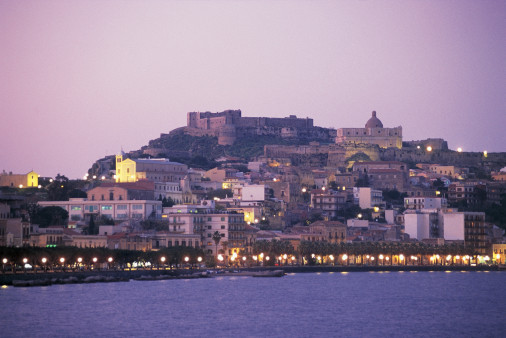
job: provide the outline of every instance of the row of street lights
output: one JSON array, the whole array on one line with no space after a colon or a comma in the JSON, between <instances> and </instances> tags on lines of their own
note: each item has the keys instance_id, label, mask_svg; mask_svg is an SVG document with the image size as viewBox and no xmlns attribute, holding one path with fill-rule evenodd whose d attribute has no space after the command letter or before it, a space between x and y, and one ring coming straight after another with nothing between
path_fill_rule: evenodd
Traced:
<instances>
[{"instance_id":1,"label":"row of street lights","mask_svg":"<svg viewBox=\"0 0 506 338\"><path fill-rule=\"evenodd\" d=\"M45 271L47 271L47 266L48 260L46 257L42 257L40 261L42 264ZM64 270L65 267L65 263L66 261L65 257L59 257L58 261ZM2 260L3 266L3 270L5 270L5 265L9 264L10 263L16 263L14 262L10 262L7 258L3 258ZM78 257L75 263L73 263L80 267L83 263L83 259L82 257ZM23 268L24 268L26 272L26 266L29 261L26 257L22 259L23 264ZM94 265L98 262L98 258L97 257L93 257L91 261L92 261L93 265ZM107 263L111 264L113 262L113 258L108 256Z\"/></svg>"}]
</instances>

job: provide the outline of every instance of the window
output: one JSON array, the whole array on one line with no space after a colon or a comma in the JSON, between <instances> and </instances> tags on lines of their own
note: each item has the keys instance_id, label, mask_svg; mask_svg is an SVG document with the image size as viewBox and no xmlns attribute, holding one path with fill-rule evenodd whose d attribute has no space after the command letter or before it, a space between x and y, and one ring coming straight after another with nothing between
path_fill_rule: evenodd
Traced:
<instances>
[{"instance_id":1,"label":"window","mask_svg":"<svg viewBox=\"0 0 506 338\"><path fill-rule=\"evenodd\" d=\"M100 208L103 210L112 210L112 205L104 205Z\"/></svg>"},{"instance_id":2,"label":"window","mask_svg":"<svg viewBox=\"0 0 506 338\"><path fill-rule=\"evenodd\" d=\"M133 210L141 210L143 209L143 205L141 204L134 204L132 207Z\"/></svg>"},{"instance_id":3,"label":"window","mask_svg":"<svg viewBox=\"0 0 506 338\"><path fill-rule=\"evenodd\" d=\"M210 230L212 229L212 226L208 225L210 226L206 227Z\"/></svg>"},{"instance_id":4,"label":"window","mask_svg":"<svg viewBox=\"0 0 506 338\"><path fill-rule=\"evenodd\" d=\"M222 224L221 229L225 229L225 226L223 225Z\"/></svg>"},{"instance_id":5,"label":"window","mask_svg":"<svg viewBox=\"0 0 506 338\"><path fill-rule=\"evenodd\" d=\"M117 205L117 210L127 210L127 205Z\"/></svg>"},{"instance_id":6,"label":"window","mask_svg":"<svg viewBox=\"0 0 506 338\"><path fill-rule=\"evenodd\" d=\"M75 206L71 206L71 210L75 211L79 211L82 210L81 206L77 206L73 205Z\"/></svg>"}]
</instances>

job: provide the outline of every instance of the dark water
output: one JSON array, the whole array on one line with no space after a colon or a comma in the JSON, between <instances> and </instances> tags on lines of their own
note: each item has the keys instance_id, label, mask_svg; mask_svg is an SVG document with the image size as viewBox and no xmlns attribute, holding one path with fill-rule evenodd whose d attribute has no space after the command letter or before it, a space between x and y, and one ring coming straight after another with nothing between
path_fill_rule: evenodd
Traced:
<instances>
[{"instance_id":1,"label":"dark water","mask_svg":"<svg viewBox=\"0 0 506 338\"><path fill-rule=\"evenodd\" d=\"M77 336L82 337L104 336L111 337L137 336L282 337L408 337L506 337L506 272L399 272L381 273L357 272L349 273L293 274L280 278L224 277L209 279L151 281L120 283L67 285L55 285L47 287L23 288L11 287L0 289L0 336L57 337Z\"/></svg>"}]
</instances>

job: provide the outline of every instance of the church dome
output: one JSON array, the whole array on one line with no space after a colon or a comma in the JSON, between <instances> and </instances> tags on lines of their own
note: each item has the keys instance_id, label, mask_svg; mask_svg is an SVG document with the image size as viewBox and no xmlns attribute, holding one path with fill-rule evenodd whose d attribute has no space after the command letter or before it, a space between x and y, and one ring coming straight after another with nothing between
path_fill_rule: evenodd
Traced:
<instances>
[{"instance_id":1,"label":"church dome","mask_svg":"<svg viewBox=\"0 0 506 338\"><path fill-rule=\"evenodd\" d=\"M368 120L365 126L365 128L383 128L383 124L382 123L376 116L376 111L373 111L372 113L372 117Z\"/></svg>"}]
</instances>

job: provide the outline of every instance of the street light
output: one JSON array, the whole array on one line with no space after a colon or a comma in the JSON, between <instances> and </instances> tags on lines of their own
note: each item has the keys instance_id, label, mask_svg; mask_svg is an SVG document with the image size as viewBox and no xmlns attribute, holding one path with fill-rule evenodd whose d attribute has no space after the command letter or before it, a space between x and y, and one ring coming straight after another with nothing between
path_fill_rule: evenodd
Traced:
<instances>
[{"instance_id":1,"label":"street light","mask_svg":"<svg viewBox=\"0 0 506 338\"><path fill-rule=\"evenodd\" d=\"M41 261L44 265L44 270L46 273L47 269L46 262L47 262L47 258L45 257L44 256L41 260Z\"/></svg>"}]
</instances>

